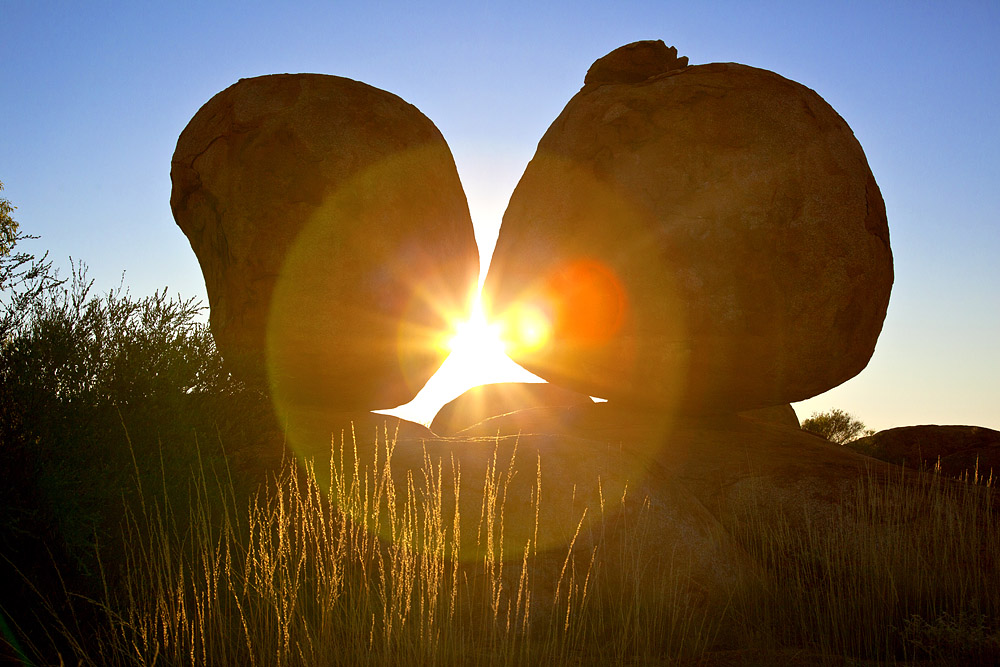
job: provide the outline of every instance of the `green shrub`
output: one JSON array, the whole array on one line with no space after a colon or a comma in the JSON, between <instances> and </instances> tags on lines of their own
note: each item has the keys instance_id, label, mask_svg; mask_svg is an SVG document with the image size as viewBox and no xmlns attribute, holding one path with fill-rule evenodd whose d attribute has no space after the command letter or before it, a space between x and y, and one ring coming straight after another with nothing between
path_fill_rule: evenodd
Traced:
<instances>
[{"instance_id":1,"label":"green shrub","mask_svg":"<svg viewBox=\"0 0 1000 667\"><path fill-rule=\"evenodd\" d=\"M802 429L819 435L837 444L842 445L864 436L873 434L875 431L867 430L864 423L849 413L839 409L833 409L828 412L814 413L800 425Z\"/></svg>"}]
</instances>

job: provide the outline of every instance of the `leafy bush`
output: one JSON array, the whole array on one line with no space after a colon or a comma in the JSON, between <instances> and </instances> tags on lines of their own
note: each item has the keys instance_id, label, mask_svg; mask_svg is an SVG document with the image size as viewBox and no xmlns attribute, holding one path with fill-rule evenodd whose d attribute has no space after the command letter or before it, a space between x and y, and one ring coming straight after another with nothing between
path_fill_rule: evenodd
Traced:
<instances>
[{"instance_id":1,"label":"leafy bush","mask_svg":"<svg viewBox=\"0 0 1000 667\"><path fill-rule=\"evenodd\" d=\"M53 269L46 253L39 259L30 253L21 251L15 252L16 245L25 240L39 238L23 233L11 214L15 207L8 200L0 198L0 311L0 341L6 341L11 333L25 323L26 315L43 296L60 287L63 283ZM4 186L0 181L0 192Z\"/></svg>"},{"instance_id":2,"label":"leafy bush","mask_svg":"<svg viewBox=\"0 0 1000 667\"><path fill-rule=\"evenodd\" d=\"M19 224L13 218L11 214L16 207L11 204L6 198L0 198L0 255L7 255L15 244L18 236ZM0 192L4 189L3 183L0 181Z\"/></svg>"},{"instance_id":3,"label":"leafy bush","mask_svg":"<svg viewBox=\"0 0 1000 667\"><path fill-rule=\"evenodd\" d=\"M833 408L830 412L814 413L800 425L802 429L815 433L837 444L842 445L864 436L871 435L874 431L867 429L864 423L845 411Z\"/></svg>"}]
</instances>

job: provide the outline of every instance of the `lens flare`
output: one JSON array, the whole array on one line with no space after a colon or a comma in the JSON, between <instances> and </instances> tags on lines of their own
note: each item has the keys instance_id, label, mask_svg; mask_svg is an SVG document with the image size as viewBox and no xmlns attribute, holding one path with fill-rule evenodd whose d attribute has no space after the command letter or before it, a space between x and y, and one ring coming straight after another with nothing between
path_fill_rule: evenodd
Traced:
<instances>
[{"instance_id":1,"label":"lens flare","mask_svg":"<svg viewBox=\"0 0 1000 667\"><path fill-rule=\"evenodd\" d=\"M515 358L529 356L568 346L574 349L585 348L598 349L612 341L621 329L627 316L628 303L622 283L613 270L601 263L590 259L579 259L561 264L538 285L527 292L501 315L501 336L506 352Z\"/></svg>"},{"instance_id":2,"label":"lens flare","mask_svg":"<svg viewBox=\"0 0 1000 667\"><path fill-rule=\"evenodd\" d=\"M551 276L547 288L553 302L557 304L559 334L571 343L598 346L607 343L621 328L627 307L624 288L613 270L600 262L588 259L581 259L564 265Z\"/></svg>"},{"instance_id":3,"label":"lens flare","mask_svg":"<svg viewBox=\"0 0 1000 667\"><path fill-rule=\"evenodd\" d=\"M505 313L501 330L501 339L505 351L514 354L532 353L541 349L550 341L552 333L552 320L543 307L530 304L522 304Z\"/></svg>"}]
</instances>

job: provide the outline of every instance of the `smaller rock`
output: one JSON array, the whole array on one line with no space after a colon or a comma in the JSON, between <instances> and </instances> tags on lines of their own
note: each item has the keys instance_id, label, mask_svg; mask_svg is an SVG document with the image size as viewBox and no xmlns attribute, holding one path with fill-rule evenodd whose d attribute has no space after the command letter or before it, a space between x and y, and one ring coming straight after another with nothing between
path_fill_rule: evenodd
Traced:
<instances>
[{"instance_id":1,"label":"smaller rock","mask_svg":"<svg viewBox=\"0 0 1000 667\"><path fill-rule=\"evenodd\" d=\"M662 40L646 40L628 44L618 48L593 63L585 77L585 85L596 85L622 83L639 83L653 77L670 71L683 69L688 63L688 57L678 57L676 47L667 47Z\"/></svg>"},{"instance_id":2,"label":"smaller rock","mask_svg":"<svg viewBox=\"0 0 1000 667\"><path fill-rule=\"evenodd\" d=\"M455 399L444 405L435 416L429 428L439 436L450 436L489 418L528 408L588 405L594 403L589 396L547 383L519 383L510 382L483 385L470 389Z\"/></svg>"},{"instance_id":3,"label":"smaller rock","mask_svg":"<svg viewBox=\"0 0 1000 667\"><path fill-rule=\"evenodd\" d=\"M847 447L878 459L913 469L932 469L940 458L942 474L957 476L965 473L974 474L978 460L980 475L988 476L991 468L1000 474L1000 432L984 427L958 425L921 425L893 428L847 443Z\"/></svg>"},{"instance_id":4,"label":"smaller rock","mask_svg":"<svg viewBox=\"0 0 1000 667\"><path fill-rule=\"evenodd\" d=\"M1000 479L1000 441L989 446L968 449L940 458L940 470L946 475L965 478L981 483L995 485Z\"/></svg>"}]
</instances>

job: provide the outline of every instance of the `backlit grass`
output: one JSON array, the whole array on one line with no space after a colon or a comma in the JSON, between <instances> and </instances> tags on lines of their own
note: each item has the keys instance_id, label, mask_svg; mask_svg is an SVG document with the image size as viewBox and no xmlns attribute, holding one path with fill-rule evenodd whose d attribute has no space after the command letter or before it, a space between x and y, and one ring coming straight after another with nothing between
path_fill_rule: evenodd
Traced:
<instances>
[{"instance_id":1,"label":"backlit grass","mask_svg":"<svg viewBox=\"0 0 1000 667\"><path fill-rule=\"evenodd\" d=\"M863 477L831 518L784 515L763 501L765 489L747 488L734 513L721 521L739 546L737 580L732 589L704 597L691 594L689 563L677 562L651 572L643 517L651 510L644 498L606 498L598 511L633 502L640 505L615 547L580 548L575 538L561 553L539 551L537 534L522 545L505 544L504 514L513 463L495 454L482 481L478 517L460 517L461 463L425 456L420 470L393 470L394 437L384 432L374 448L334 441L331 456L321 461L288 459L246 505L238 500L227 472L200 466L191 479L188 504L178 506L163 489L140 485L140 503L129 507L123 524L124 562L115 565L122 576L107 577L102 599L89 601L67 593L67 603L48 601L53 638L59 637L64 662L99 665L571 664L711 664L713 657L741 652L780 663L790 650L833 662L838 658L891 662L930 658L962 664L992 664L1000 655L1000 536L994 488L927 475L919 484L907 475L889 482ZM48 647L22 641L18 646L26 658L45 655ZM97 620L82 626L73 614L83 607L98 609ZM545 461L538 462L533 500L546 481ZM545 572L557 572L553 582L542 581Z\"/></svg>"}]
</instances>

